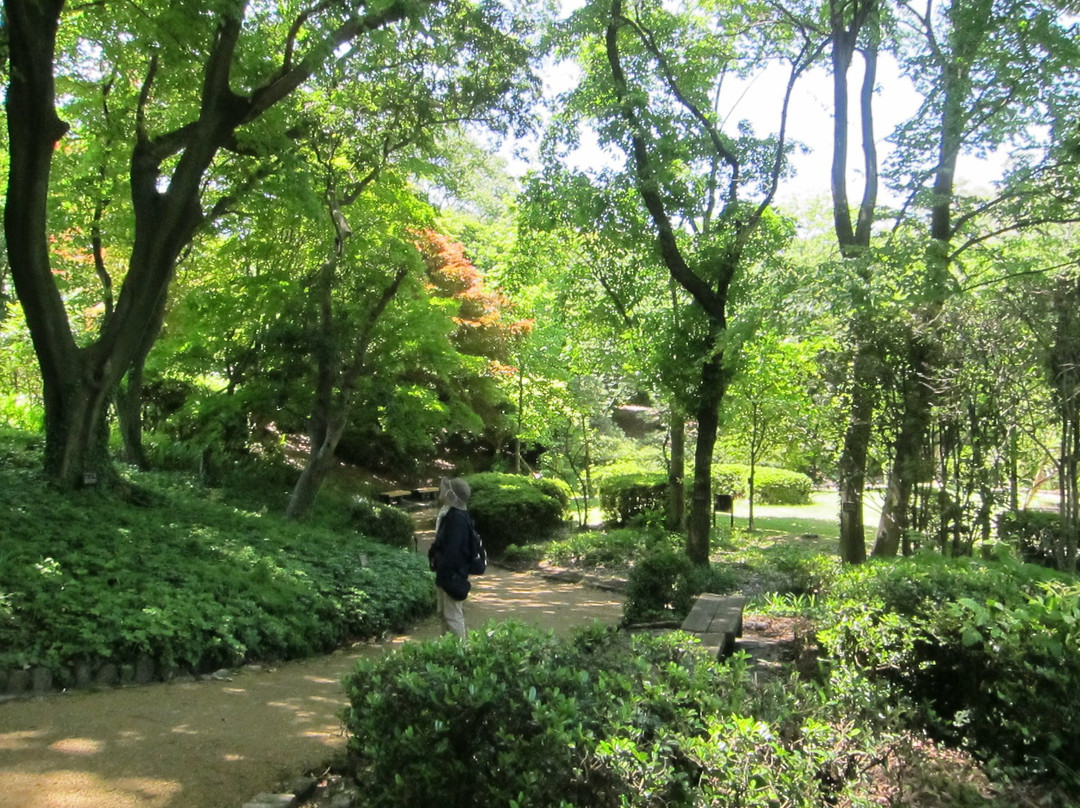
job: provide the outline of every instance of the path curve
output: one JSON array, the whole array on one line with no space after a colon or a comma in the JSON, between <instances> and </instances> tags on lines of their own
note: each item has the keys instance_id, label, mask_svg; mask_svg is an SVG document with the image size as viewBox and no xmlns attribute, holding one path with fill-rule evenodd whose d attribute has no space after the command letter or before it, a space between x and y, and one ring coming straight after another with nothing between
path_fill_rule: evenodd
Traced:
<instances>
[{"instance_id":1,"label":"path curve","mask_svg":"<svg viewBox=\"0 0 1080 808\"><path fill-rule=\"evenodd\" d=\"M239 808L256 793L269 791L329 759L346 744L338 712L346 702L339 682L358 658L387 652L406 642L433 638L439 634L438 620L431 617L411 632L376 643L364 643L329 655L267 668L249 668L234 672L229 680L167 683L99 691L78 691L0 704L0 808ZM621 617L621 596L575 584L556 582L528 572L513 572L493 567L476 579L464 611L468 627L477 629L490 620L514 619L563 633L596 620L614 625Z\"/></svg>"}]
</instances>

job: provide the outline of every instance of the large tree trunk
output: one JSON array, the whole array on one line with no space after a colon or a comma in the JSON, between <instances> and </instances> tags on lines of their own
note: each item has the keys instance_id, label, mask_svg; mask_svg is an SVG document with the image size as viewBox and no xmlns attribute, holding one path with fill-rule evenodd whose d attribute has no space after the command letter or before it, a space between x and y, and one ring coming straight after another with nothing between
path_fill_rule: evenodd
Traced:
<instances>
[{"instance_id":1,"label":"large tree trunk","mask_svg":"<svg viewBox=\"0 0 1080 808\"><path fill-rule=\"evenodd\" d=\"M842 255L847 259L862 262L866 260L875 216L878 172L873 122L872 100L875 87L878 43L877 3L872 0L862 4L830 3L834 102L834 143L831 174L834 228ZM856 348L851 370L851 397L849 415L839 466L840 528L839 551L843 563L862 563L866 557L863 509L866 468L874 407L877 359L871 343L871 319L865 310L870 301L856 300L856 316L848 330ZM849 102L848 73L855 53L865 35L863 50L865 67L860 98L860 117L865 184L857 220L853 226L847 187L847 167ZM869 286L869 271L866 263L859 263L859 280Z\"/></svg>"}]
</instances>

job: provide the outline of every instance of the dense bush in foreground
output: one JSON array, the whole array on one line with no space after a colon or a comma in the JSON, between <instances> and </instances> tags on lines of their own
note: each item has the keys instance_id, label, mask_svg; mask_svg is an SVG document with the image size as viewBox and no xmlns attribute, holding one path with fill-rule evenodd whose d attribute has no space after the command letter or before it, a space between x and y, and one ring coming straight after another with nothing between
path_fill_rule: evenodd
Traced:
<instances>
[{"instance_id":1,"label":"dense bush in foreground","mask_svg":"<svg viewBox=\"0 0 1080 808\"><path fill-rule=\"evenodd\" d=\"M142 505L126 504L95 490L60 493L40 481L36 469L13 462L17 453L9 447L8 460L0 469L0 508L5 514L4 541L0 551L0 668L45 667L53 672L56 684L69 684L77 665L105 661L121 665L148 657L159 671L182 669L204 670L247 660L291 658L328 650L347 638L372 636L407 625L433 608L433 584L425 565L412 554L371 541L358 534L287 522L270 514L247 511L206 499L207 490L173 475L138 475Z\"/></svg>"},{"instance_id":2,"label":"dense bush in foreground","mask_svg":"<svg viewBox=\"0 0 1080 808\"><path fill-rule=\"evenodd\" d=\"M568 640L510 622L471 633L467 646L452 638L405 646L398 654L361 661L345 683L350 702L345 718L358 779L370 805L450 806L579 806L738 805L747 808L781 805L809 808L833 803L847 785L837 776L851 760L857 735L848 725L823 720L828 707L819 690L788 682L754 691L742 657L722 667L689 635L635 636L596 627Z\"/></svg>"},{"instance_id":3,"label":"dense bush in foreground","mask_svg":"<svg viewBox=\"0 0 1080 808\"><path fill-rule=\"evenodd\" d=\"M1051 580L1046 571L1028 564L990 564L927 556L848 569L838 578L822 613L828 623L819 636L832 664L832 681L841 693L855 693L852 702L857 704L868 687L895 693L936 736L969 749L982 759L1023 777L1042 777L1079 788L1080 774L1074 767L1080 756L1080 584Z\"/></svg>"}]
</instances>

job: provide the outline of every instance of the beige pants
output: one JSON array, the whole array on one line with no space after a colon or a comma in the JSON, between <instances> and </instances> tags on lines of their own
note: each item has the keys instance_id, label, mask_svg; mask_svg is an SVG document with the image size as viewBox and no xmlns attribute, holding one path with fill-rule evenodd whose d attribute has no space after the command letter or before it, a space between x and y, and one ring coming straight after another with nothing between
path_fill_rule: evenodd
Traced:
<instances>
[{"instance_id":1,"label":"beige pants","mask_svg":"<svg viewBox=\"0 0 1080 808\"><path fill-rule=\"evenodd\" d=\"M463 611L464 601L458 601L449 596L441 587L436 587L437 597L437 608L441 621L444 633L452 633L462 639L466 639L466 632Z\"/></svg>"}]
</instances>

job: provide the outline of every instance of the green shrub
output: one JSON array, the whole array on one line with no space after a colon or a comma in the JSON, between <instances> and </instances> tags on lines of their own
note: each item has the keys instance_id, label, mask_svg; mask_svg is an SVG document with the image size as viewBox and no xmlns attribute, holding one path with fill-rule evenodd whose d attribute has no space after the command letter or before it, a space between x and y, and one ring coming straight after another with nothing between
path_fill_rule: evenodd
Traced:
<instances>
[{"instance_id":1,"label":"green shrub","mask_svg":"<svg viewBox=\"0 0 1080 808\"><path fill-rule=\"evenodd\" d=\"M568 508L570 504L572 496L572 491L568 483L561 479L549 477L542 477L538 478L534 478L534 483L545 495L557 500L562 504L564 510Z\"/></svg>"},{"instance_id":2,"label":"green shrub","mask_svg":"<svg viewBox=\"0 0 1080 808\"><path fill-rule=\"evenodd\" d=\"M592 568L626 568L642 555L655 539L655 532L636 528L622 528L606 531L587 531L571 534L567 538L551 542L544 549L544 556L556 565Z\"/></svg>"},{"instance_id":3,"label":"green shrub","mask_svg":"<svg viewBox=\"0 0 1080 808\"><path fill-rule=\"evenodd\" d=\"M828 774L850 760L852 733L814 717L824 709L815 691L787 683L756 697L743 655L721 667L694 639L677 631L657 638L595 628L564 642L538 630L508 622L471 633L467 645L452 638L404 646L399 653L362 661L344 681L349 703L344 716L355 773L369 804L490 808L512 806L644 807L662 805L821 806L839 797Z\"/></svg>"},{"instance_id":4,"label":"green shrub","mask_svg":"<svg viewBox=\"0 0 1080 808\"><path fill-rule=\"evenodd\" d=\"M713 465L712 472L713 488L716 494L731 494L737 499L745 499L748 495L749 466L730 464Z\"/></svg>"},{"instance_id":5,"label":"green shrub","mask_svg":"<svg viewBox=\"0 0 1080 808\"><path fill-rule=\"evenodd\" d=\"M399 548L413 548L415 539L415 524L410 514L398 508L371 502L365 499L357 498L349 506L350 527L362 535L380 543Z\"/></svg>"},{"instance_id":6,"label":"green shrub","mask_svg":"<svg viewBox=\"0 0 1080 808\"><path fill-rule=\"evenodd\" d=\"M468 507L478 531L481 535L489 554L499 555L512 543L520 544L548 537L563 524L564 505L560 499L544 492L552 489L551 481L539 481L527 476L496 473L484 473L467 477L472 491Z\"/></svg>"},{"instance_id":7,"label":"green shrub","mask_svg":"<svg viewBox=\"0 0 1080 808\"><path fill-rule=\"evenodd\" d=\"M629 624L679 616L676 612L676 604L681 602L679 598L679 583L691 572L692 564L686 555L675 550L665 543L658 543L651 551L638 560L629 573L624 605L624 620Z\"/></svg>"},{"instance_id":8,"label":"green shrub","mask_svg":"<svg viewBox=\"0 0 1080 808\"><path fill-rule=\"evenodd\" d=\"M1056 566L1055 548L1065 546L1065 537L1059 514L1051 511L1025 511L1005 511L997 518L997 532L999 539L1008 543L1015 548L1023 561L1040 564L1052 568Z\"/></svg>"},{"instance_id":9,"label":"green shrub","mask_svg":"<svg viewBox=\"0 0 1080 808\"><path fill-rule=\"evenodd\" d=\"M758 467L755 471L755 497L758 503L778 505L801 505L809 503L812 490L812 480L804 474L792 471L767 467Z\"/></svg>"},{"instance_id":10,"label":"green shrub","mask_svg":"<svg viewBox=\"0 0 1080 808\"><path fill-rule=\"evenodd\" d=\"M43 666L52 670L59 685L69 684L76 664L108 661L125 665L147 656L163 670L179 667L199 671L250 660L291 658L330 650L348 638L370 637L405 627L434 609L434 586L425 563L414 554L382 546L353 534L290 522L259 509L246 510L221 502L230 492L206 489L192 478L160 473L132 473L132 481L152 494L137 508L93 489L61 493L6 461L0 468L0 506L5 514L5 539L0 554L0 668ZM12 442L0 434L0 455L13 459Z\"/></svg>"},{"instance_id":11,"label":"green shrub","mask_svg":"<svg viewBox=\"0 0 1080 808\"><path fill-rule=\"evenodd\" d=\"M606 521L612 524L623 526L629 523L633 518L651 511L663 512L666 508L667 494L667 476L661 473L649 472L638 472L630 474L617 474L603 478L599 487L601 507Z\"/></svg>"},{"instance_id":12,"label":"green shrub","mask_svg":"<svg viewBox=\"0 0 1080 808\"><path fill-rule=\"evenodd\" d=\"M755 488L755 501L760 504L787 505L800 505L809 503L813 485L810 478L803 473L763 466L758 466L754 468ZM750 467L746 465L732 464L714 465L712 472L714 484L714 490L718 493L731 493L737 498L745 498L749 496Z\"/></svg>"},{"instance_id":13,"label":"green shrub","mask_svg":"<svg viewBox=\"0 0 1080 808\"><path fill-rule=\"evenodd\" d=\"M938 737L970 747L981 758L1026 776L1051 776L1080 786L1080 779L1071 763L1080 756L1080 705L1074 695L1080 677L1080 586L1048 582L1046 572L1028 565L985 565L966 559L946 559L929 555L915 559L846 569L836 581L821 612L829 622L817 635L832 661L832 684L852 705L870 702L869 691L884 685Z\"/></svg>"}]
</instances>

